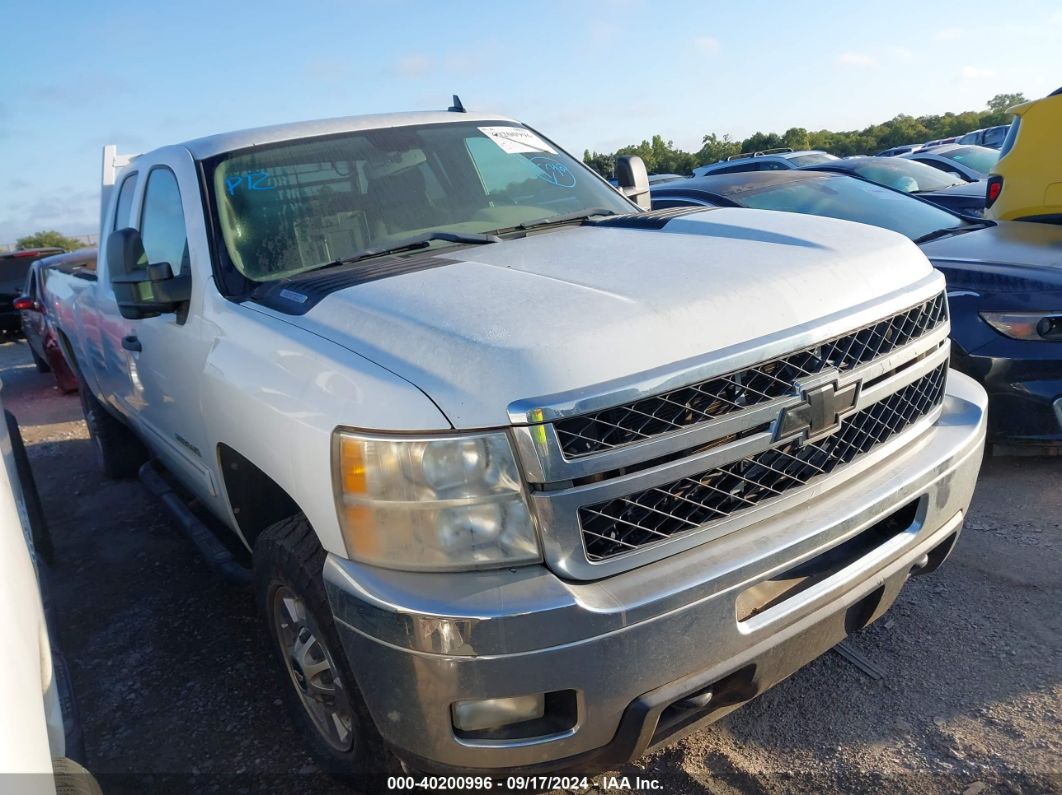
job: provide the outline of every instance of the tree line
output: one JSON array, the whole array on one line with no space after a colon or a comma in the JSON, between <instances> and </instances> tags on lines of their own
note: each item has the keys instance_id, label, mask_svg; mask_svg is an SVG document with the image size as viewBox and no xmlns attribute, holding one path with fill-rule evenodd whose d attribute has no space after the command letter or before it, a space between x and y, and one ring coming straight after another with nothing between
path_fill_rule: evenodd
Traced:
<instances>
[{"instance_id":1,"label":"tree line","mask_svg":"<svg viewBox=\"0 0 1062 795\"><path fill-rule=\"evenodd\" d=\"M611 154L585 150L583 159L586 164L608 179L613 176L616 157L638 154L643 159L649 173L689 174L694 167L716 162L741 153L787 146L795 150L817 149L839 156L872 154L896 146L958 135L977 129L1011 122L1006 108L1027 101L1021 93L997 94L987 102L986 110L913 117L904 113L888 121L859 130L834 132L827 130L809 131L804 128L792 127L781 134L758 132L739 142L727 135L707 134L702 137L702 147L696 152L686 152L675 147L672 141L665 141L659 134L636 145L626 146Z\"/></svg>"},{"instance_id":2,"label":"tree line","mask_svg":"<svg viewBox=\"0 0 1062 795\"><path fill-rule=\"evenodd\" d=\"M54 230L44 230L16 239L15 250L24 250L36 248L53 247L61 248L65 251L72 251L85 246L83 242L76 238L71 237Z\"/></svg>"}]
</instances>

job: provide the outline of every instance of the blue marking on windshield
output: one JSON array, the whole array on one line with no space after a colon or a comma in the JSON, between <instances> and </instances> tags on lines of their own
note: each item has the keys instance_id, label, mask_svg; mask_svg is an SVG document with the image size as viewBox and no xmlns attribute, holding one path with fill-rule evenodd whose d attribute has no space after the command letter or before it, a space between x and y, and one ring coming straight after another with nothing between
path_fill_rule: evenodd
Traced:
<instances>
[{"instance_id":1,"label":"blue marking on windshield","mask_svg":"<svg viewBox=\"0 0 1062 795\"><path fill-rule=\"evenodd\" d=\"M274 190L276 186L272 182L272 175L265 171L253 171L240 174L234 174L227 176L225 180L226 192L231 196L235 194L236 190L246 183L246 189L253 191L259 191Z\"/></svg>"},{"instance_id":2,"label":"blue marking on windshield","mask_svg":"<svg viewBox=\"0 0 1062 795\"><path fill-rule=\"evenodd\" d=\"M551 184L565 188L573 188L576 184L576 177L566 165L552 158L541 156L537 156L529 159L542 171L537 177Z\"/></svg>"}]
</instances>

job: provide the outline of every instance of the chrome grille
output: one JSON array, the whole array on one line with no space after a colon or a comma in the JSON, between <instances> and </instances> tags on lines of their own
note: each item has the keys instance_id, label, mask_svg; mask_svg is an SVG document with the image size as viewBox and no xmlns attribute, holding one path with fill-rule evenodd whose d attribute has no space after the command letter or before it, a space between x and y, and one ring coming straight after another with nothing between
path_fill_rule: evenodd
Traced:
<instances>
[{"instance_id":1,"label":"chrome grille","mask_svg":"<svg viewBox=\"0 0 1062 795\"><path fill-rule=\"evenodd\" d=\"M563 457L569 460L612 449L688 427L791 394L794 380L820 372L829 366L843 371L873 360L909 343L940 326L947 318L945 295L940 293L931 299L884 319L811 347L738 371L629 403L555 422L554 426Z\"/></svg>"},{"instance_id":2,"label":"chrome grille","mask_svg":"<svg viewBox=\"0 0 1062 795\"><path fill-rule=\"evenodd\" d=\"M792 491L851 462L917 422L942 402L946 383L947 363L844 420L836 433L812 444L792 441L705 472L605 502L581 507L577 513L587 559L592 562L602 561L661 542L673 536L705 527Z\"/></svg>"}]
</instances>

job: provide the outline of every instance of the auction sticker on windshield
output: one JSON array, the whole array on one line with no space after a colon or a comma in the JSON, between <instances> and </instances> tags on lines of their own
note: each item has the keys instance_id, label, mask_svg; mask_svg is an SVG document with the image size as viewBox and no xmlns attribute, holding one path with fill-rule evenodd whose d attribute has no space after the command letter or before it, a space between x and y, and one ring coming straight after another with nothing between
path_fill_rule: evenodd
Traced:
<instances>
[{"instance_id":1,"label":"auction sticker on windshield","mask_svg":"<svg viewBox=\"0 0 1062 795\"><path fill-rule=\"evenodd\" d=\"M490 127L478 127L479 131L496 143L504 151L511 154L524 153L543 153L556 154L556 151L532 131L521 127L494 126Z\"/></svg>"}]
</instances>

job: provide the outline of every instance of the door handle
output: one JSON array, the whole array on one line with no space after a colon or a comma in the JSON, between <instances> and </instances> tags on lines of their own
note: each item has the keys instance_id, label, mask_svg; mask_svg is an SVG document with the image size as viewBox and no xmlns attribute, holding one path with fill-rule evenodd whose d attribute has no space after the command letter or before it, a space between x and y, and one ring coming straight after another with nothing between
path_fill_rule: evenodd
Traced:
<instances>
[{"instance_id":1,"label":"door handle","mask_svg":"<svg viewBox=\"0 0 1062 795\"><path fill-rule=\"evenodd\" d=\"M142 346L137 336L133 335L129 335L122 338L122 345L123 349L133 352L142 352Z\"/></svg>"}]
</instances>

